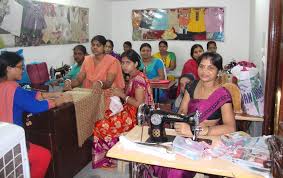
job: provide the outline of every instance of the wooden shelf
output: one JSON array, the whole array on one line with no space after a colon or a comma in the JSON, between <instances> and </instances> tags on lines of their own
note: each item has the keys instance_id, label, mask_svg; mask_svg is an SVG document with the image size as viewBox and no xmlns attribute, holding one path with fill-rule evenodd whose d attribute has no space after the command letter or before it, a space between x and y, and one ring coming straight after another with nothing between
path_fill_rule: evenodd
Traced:
<instances>
[{"instance_id":1,"label":"wooden shelf","mask_svg":"<svg viewBox=\"0 0 283 178\"><path fill-rule=\"evenodd\" d=\"M252 121L259 122L263 122L264 121L263 117L254 116L246 114L236 114L235 117L236 120Z\"/></svg>"}]
</instances>

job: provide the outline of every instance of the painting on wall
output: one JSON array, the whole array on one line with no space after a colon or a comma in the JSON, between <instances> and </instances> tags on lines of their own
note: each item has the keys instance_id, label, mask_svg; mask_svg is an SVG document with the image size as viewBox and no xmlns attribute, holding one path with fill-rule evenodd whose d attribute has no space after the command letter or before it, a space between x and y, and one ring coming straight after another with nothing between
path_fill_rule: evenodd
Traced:
<instances>
[{"instance_id":1,"label":"painting on wall","mask_svg":"<svg viewBox=\"0 0 283 178\"><path fill-rule=\"evenodd\" d=\"M0 3L0 48L8 47L27 46L54 45L55 44L84 43L89 41L89 30L88 26L89 20L89 9L85 8L48 3L26 0L2 0Z\"/></svg>"},{"instance_id":2,"label":"painting on wall","mask_svg":"<svg viewBox=\"0 0 283 178\"><path fill-rule=\"evenodd\" d=\"M136 41L149 40L189 40L193 41L198 40L205 40L224 41L224 8L220 7L201 7L195 8L185 8L163 9L148 9L132 10L132 24L133 30L132 39Z\"/></svg>"}]
</instances>

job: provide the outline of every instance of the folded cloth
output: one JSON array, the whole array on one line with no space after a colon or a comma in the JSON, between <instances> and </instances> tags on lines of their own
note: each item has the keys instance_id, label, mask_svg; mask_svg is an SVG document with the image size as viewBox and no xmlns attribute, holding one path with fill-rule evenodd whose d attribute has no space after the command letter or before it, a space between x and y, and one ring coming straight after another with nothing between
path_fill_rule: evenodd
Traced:
<instances>
[{"instance_id":1,"label":"folded cloth","mask_svg":"<svg viewBox=\"0 0 283 178\"><path fill-rule=\"evenodd\" d=\"M67 91L66 93L68 93L72 95L73 99L73 101L76 113L76 121L77 129L78 143L79 147L81 147L87 138L91 136L93 132L93 128L96 121L100 119L104 118L105 109L104 102L104 95L102 90L99 92L94 92L90 89L79 88L75 88L71 91Z\"/></svg>"},{"instance_id":2,"label":"folded cloth","mask_svg":"<svg viewBox=\"0 0 283 178\"><path fill-rule=\"evenodd\" d=\"M161 147L149 146L136 143L131 141L127 138L124 136L120 136L119 139L119 141L125 149L132 150L148 154L164 159L169 160L175 160L175 154L173 153L168 153L167 149L165 147Z\"/></svg>"}]
</instances>

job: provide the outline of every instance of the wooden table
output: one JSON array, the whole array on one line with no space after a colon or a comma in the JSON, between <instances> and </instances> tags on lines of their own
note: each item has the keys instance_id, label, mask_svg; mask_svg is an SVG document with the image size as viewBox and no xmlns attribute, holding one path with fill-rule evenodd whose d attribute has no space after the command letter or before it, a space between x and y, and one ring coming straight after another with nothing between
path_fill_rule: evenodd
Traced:
<instances>
[{"instance_id":1,"label":"wooden table","mask_svg":"<svg viewBox=\"0 0 283 178\"><path fill-rule=\"evenodd\" d=\"M24 118L24 123L30 121L31 125L23 125L26 133L27 140L31 142L42 146L50 150L52 158L50 165L45 178L69 178L75 175L91 161L91 153L92 141L88 140L84 143L82 147L78 146L77 132L76 119L75 108L73 103L67 103L63 105L38 114L30 115Z\"/></svg>"},{"instance_id":2,"label":"wooden table","mask_svg":"<svg viewBox=\"0 0 283 178\"><path fill-rule=\"evenodd\" d=\"M241 114L236 114L235 117L236 120L250 121L263 122L264 121L263 117L253 116L243 113Z\"/></svg>"},{"instance_id":3,"label":"wooden table","mask_svg":"<svg viewBox=\"0 0 283 178\"><path fill-rule=\"evenodd\" d=\"M176 81L170 81L170 82L165 84L155 83L150 83L151 88L155 91L156 89L157 91L157 96L156 103L159 103L160 91L159 91L160 89L167 90L169 89L176 84Z\"/></svg>"},{"instance_id":4,"label":"wooden table","mask_svg":"<svg viewBox=\"0 0 283 178\"><path fill-rule=\"evenodd\" d=\"M185 170L203 173L219 175L221 176L245 178L262 178L262 176L253 173L227 160L218 159L206 160L191 160L187 158L183 157L179 155L176 155L176 160L171 161L157 157L141 152L134 150L126 149L122 144L118 142L118 143L108 151L107 156L113 158L134 162L143 163L147 164L180 169ZM126 137L132 141L140 141L141 137L141 130L142 130L140 126L137 126L131 130L126 136ZM142 139L144 142L148 137L147 127L144 127ZM218 136L210 136L205 138L212 139L214 144L220 141ZM171 129L166 130L167 135L176 135L175 131Z\"/></svg>"}]
</instances>

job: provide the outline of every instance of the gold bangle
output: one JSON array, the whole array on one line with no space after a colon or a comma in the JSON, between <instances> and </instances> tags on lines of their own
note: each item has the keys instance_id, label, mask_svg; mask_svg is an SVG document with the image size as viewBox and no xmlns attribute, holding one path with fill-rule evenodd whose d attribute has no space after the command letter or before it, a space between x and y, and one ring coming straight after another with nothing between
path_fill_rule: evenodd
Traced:
<instances>
[{"instance_id":1,"label":"gold bangle","mask_svg":"<svg viewBox=\"0 0 283 178\"><path fill-rule=\"evenodd\" d=\"M125 103L128 103L128 98L129 100L130 96L126 96L125 101Z\"/></svg>"},{"instance_id":2,"label":"gold bangle","mask_svg":"<svg viewBox=\"0 0 283 178\"><path fill-rule=\"evenodd\" d=\"M71 79L67 79L63 82L65 82L69 81L71 85L72 82Z\"/></svg>"},{"instance_id":3,"label":"gold bangle","mask_svg":"<svg viewBox=\"0 0 283 178\"><path fill-rule=\"evenodd\" d=\"M205 136L208 136L209 134L210 126L207 126L207 131Z\"/></svg>"},{"instance_id":4,"label":"gold bangle","mask_svg":"<svg viewBox=\"0 0 283 178\"><path fill-rule=\"evenodd\" d=\"M45 99L42 92L40 92L42 100L43 99Z\"/></svg>"},{"instance_id":5,"label":"gold bangle","mask_svg":"<svg viewBox=\"0 0 283 178\"><path fill-rule=\"evenodd\" d=\"M209 131L209 126L204 127L202 127L202 130L200 134L202 136L207 136ZM206 128L208 129L206 130L205 128Z\"/></svg>"},{"instance_id":6,"label":"gold bangle","mask_svg":"<svg viewBox=\"0 0 283 178\"><path fill-rule=\"evenodd\" d=\"M100 80L96 81L99 82L101 86L102 89L103 87L103 82Z\"/></svg>"}]
</instances>

